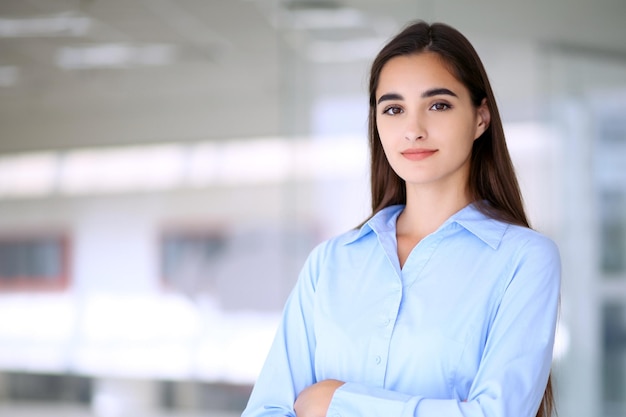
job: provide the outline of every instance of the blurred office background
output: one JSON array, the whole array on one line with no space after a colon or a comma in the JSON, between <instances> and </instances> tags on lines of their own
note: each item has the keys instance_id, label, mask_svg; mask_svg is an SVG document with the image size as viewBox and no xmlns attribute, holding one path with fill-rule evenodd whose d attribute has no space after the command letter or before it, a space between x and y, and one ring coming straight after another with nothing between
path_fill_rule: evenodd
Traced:
<instances>
[{"instance_id":1,"label":"blurred office background","mask_svg":"<svg viewBox=\"0 0 626 417\"><path fill-rule=\"evenodd\" d=\"M622 417L626 415L626 29L626 4L623 0L481 1L385 0L0 0L0 417L236 416L241 412L274 333L284 301L309 250L320 241L357 225L369 214L366 133L368 67L379 47L411 18L449 22L468 36L483 59L495 90L530 216L535 228L554 238L561 247L564 269L561 313L554 364L559 414L564 417Z\"/></svg>"}]
</instances>

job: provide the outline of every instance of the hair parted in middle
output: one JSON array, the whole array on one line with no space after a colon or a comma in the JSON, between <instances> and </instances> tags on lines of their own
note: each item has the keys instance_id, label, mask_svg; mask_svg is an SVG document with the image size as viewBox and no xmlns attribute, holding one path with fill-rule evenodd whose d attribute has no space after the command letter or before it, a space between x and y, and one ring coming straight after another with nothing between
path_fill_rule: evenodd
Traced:
<instances>
[{"instance_id":1,"label":"hair parted in middle","mask_svg":"<svg viewBox=\"0 0 626 417\"><path fill-rule=\"evenodd\" d=\"M478 55L468 39L457 30L443 23L429 23L418 21L407 26L384 46L376 57L371 67L369 86L369 119L368 123L371 164L370 168L371 182L372 215L386 206L406 203L406 184L393 170L388 162L382 147L376 123L376 92L381 71L387 62L395 57L426 52L436 53L456 78L468 89L473 105L478 107L485 98L491 116L489 126L481 136L474 141L470 163L469 191L478 209L491 217L510 223L529 226L523 205L521 194L507 146L501 120L496 103L486 72Z\"/></svg>"}]
</instances>

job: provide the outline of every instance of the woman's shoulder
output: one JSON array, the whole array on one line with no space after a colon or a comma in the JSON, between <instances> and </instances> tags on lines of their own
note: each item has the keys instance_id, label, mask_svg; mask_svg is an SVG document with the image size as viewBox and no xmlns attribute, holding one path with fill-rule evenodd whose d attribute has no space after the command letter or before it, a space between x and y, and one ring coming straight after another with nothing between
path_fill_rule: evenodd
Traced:
<instances>
[{"instance_id":1,"label":"woman's shoulder","mask_svg":"<svg viewBox=\"0 0 626 417\"><path fill-rule=\"evenodd\" d=\"M559 258L559 249L554 239L545 233L525 226L509 224L503 237L501 245L503 249L507 249L520 254L530 254Z\"/></svg>"},{"instance_id":2,"label":"woman's shoulder","mask_svg":"<svg viewBox=\"0 0 626 417\"><path fill-rule=\"evenodd\" d=\"M528 227L520 225L512 224L508 224L507 231L506 229L505 236L509 239L519 241L526 241L533 242L539 244L554 244L554 240L546 233L542 231Z\"/></svg>"},{"instance_id":3,"label":"woman's shoulder","mask_svg":"<svg viewBox=\"0 0 626 417\"><path fill-rule=\"evenodd\" d=\"M370 250L372 245L374 245L376 240L376 234L369 221L357 227L352 228L326 238L317 243L310 252L308 258L308 263L312 262L318 265L328 263L341 262L347 257L353 257L357 252Z\"/></svg>"},{"instance_id":4,"label":"woman's shoulder","mask_svg":"<svg viewBox=\"0 0 626 417\"><path fill-rule=\"evenodd\" d=\"M345 261L346 257L350 250L348 243L355 239L359 232L359 229L353 229L325 239L316 244L310 251L304 263L301 273L301 277L306 277L313 282L313 286L317 287L317 281L322 271L327 270L329 266L341 264Z\"/></svg>"}]
</instances>

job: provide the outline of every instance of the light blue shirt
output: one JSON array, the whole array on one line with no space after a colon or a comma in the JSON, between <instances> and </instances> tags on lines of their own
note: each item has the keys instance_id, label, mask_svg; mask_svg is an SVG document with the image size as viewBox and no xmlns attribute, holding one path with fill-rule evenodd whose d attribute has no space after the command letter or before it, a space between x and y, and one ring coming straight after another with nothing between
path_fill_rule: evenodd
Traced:
<instances>
[{"instance_id":1,"label":"light blue shirt","mask_svg":"<svg viewBox=\"0 0 626 417\"><path fill-rule=\"evenodd\" d=\"M560 289L560 259L557 247L550 239L530 229L501 222L487 217L470 204L448 219L437 231L426 237L413 249L401 269L397 253L396 220L404 206L391 206L380 211L363 226L320 244L312 251L286 304L281 324L243 416L294 416L293 403L301 391L317 381L335 379L347 382L334 393L327 415L333 417L457 417L535 417L550 372Z\"/></svg>"}]
</instances>

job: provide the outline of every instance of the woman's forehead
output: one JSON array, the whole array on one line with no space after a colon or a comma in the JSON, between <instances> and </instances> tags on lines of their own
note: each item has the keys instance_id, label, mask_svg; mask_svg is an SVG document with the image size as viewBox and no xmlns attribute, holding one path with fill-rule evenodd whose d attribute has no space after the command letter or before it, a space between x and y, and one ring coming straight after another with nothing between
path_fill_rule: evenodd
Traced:
<instances>
[{"instance_id":1,"label":"woman's forehead","mask_svg":"<svg viewBox=\"0 0 626 417\"><path fill-rule=\"evenodd\" d=\"M382 68L380 74L376 91L376 97L392 90L398 92L402 91L406 94L410 93L421 94L434 88L446 88L460 95L467 93L467 89L455 76L450 70L448 65L438 54L430 52L424 52L417 54L401 55L390 59Z\"/></svg>"}]
</instances>

